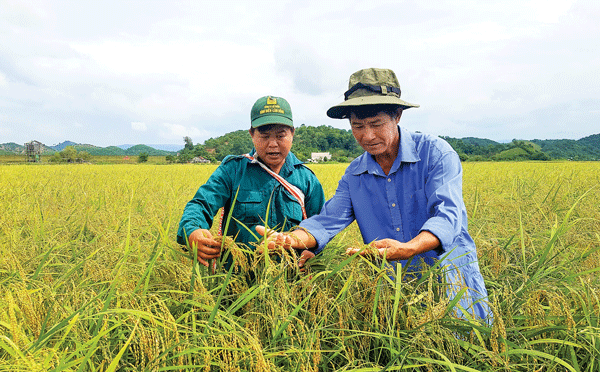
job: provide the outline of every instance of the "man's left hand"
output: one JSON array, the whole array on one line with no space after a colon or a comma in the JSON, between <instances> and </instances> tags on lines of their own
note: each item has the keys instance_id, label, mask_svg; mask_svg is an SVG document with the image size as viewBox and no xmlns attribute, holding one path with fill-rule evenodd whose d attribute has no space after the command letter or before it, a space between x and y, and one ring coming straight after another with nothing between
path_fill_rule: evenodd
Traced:
<instances>
[{"instance_id":1,"label":"man's left hand","mask_svg":"<svg viewBox=\"0 0 600 372\"><path fill-rule=\"evenodd\" d=\"M440 241L435 235L428 231L425 230L420 232L417 236L408 242L405 243L389 238L374 241L369 245L376 249L379 256L390 261L403 260L409 259L414 256L437 248L440 246ZM359 248L348 248L345 254L352 255L360 252L361 255L367 255L372 254L372 250Z\"/></svg>"},{"instance_id":2,"label":"man's left hand","mask_svg":"<svg viewBox=\"0 0 600 372\"><path fill-rule=\"evenodd\" d=\"M374 248L375 248L379 256L389 261L404 260L411 258L417 253L415 249L407 243L403 243L393 239L384 239L380 240L374 241L369 245ZM352 255L359 253L364 256L372 254L373 250L358 248L348 248L345 254Z\"/></svg>"}]
</instances>

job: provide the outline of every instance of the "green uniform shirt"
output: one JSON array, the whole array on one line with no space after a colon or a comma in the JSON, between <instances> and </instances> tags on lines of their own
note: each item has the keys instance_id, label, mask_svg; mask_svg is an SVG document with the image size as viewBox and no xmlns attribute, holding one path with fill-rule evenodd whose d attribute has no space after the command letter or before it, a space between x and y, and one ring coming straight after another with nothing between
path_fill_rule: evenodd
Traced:
<instances>
[{"instance_id":1,"label":"green uniform shirt","mask_svg":"<svg viewBox=\"0 0 600 372\"><path fill-rule=\"evenodd\" d=\"M234 208L228 230L224 235L236 237L236 242L246 244L249 248L254 249L249 243L257 240L242 224L251 229L253 233L259 237L254 227L258 225L266 225L270 228L288 230L302 221L302 213L301 206L292 195L288 193L280 183L257 164L252 164L250 160L241 155L231 156L226 157L204 185L200 186L193 199L186 204L179 226L177 237L178 243L185 245L187 237L198 228L209 229L219 208L225 207L224 219L226 219L233 203ZM324 203L324 195L322 187L315 174L290 152L279 174L286 180L300 189L305 194L305 209L308 217L319 213ZM271 201L267 219L267 207ZM237 194L237 199L233 202Z\"/></svg>"}]
</instances>

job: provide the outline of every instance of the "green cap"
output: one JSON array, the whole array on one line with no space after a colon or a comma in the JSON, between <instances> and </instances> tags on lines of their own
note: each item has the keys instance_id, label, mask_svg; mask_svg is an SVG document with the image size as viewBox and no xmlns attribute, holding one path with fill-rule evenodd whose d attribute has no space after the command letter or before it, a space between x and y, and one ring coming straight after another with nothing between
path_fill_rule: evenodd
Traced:
<instances>
[{"instance_id":1,"label":"green cap","mask_svg":"<svg viewBox=\"0 0 600 372\"><path fill-rule=\"evenodd\" d=\"M400 98L401 92L400 85L396 76L392 70L388 69L368 68L356 72L350 76L348 88L344 95L345 101L337 105L332 107L327 111L327 115L332 118L342 119L347 117L351 107L370 105L391 105L399 107L404 110L413 107L419 107L419 105L406 102Z\"/></svg>"},{"instance_id":2,"label":"green cap","mask_svg":"<svg viewBox=\"0 0 600 372\"><path fill-rule=\"evenodd\" d=\"M272 96L266 96L257 100L253 106L251 112L251 126L254 128L269 124L280 124L289 126L293 128L292 112L289 103L283 98Z\"/></svg>"}]
</instances>

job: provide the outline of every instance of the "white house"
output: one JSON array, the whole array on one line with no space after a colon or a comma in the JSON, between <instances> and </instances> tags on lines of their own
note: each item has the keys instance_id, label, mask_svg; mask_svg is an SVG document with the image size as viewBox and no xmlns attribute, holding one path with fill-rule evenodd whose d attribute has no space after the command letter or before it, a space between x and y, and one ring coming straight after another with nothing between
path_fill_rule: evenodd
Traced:
<instances>
[{"instance_id":1,"label":"white house","mask_svg":"<svg viewBox=\"0 0 600 372\"><path fill-rule=\"evenodd\" d=\"M190 163L210 163L210 161L201 156L197 156L190 160Z\"/></svg>"},{"instance_id":2,"label":"white house","mask_svg":"<svg viewBox=\"0 0 600 372\"><path fill-rule=\"evenodd\" d=\"M311 152L311 157L310 161L313 162L321 162L325 160L331 160L332 155L328 152L313 152L312 154Z\"/></svg>"}]
</instances>

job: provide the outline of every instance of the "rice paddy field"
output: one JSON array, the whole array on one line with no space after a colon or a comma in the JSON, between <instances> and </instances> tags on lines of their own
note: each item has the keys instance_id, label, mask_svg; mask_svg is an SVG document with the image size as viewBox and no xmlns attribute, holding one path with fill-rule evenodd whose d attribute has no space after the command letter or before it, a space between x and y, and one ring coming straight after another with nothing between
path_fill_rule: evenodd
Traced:
<instances>
[{"instance_id":1,"label":"rice paddy field","mask_svg":"<svg viewBox=\"0 0 600 372\"><path fill-rule=\"evenodd\" d=\"M432 269L417 279L390 278L378 262L342 255L346 247L363 244L353 224L329 244L323 255L314 259L307 272L298 272L289 255L275 261L264 254L251 256L234 269L211 271L194 263L194 258L175 242L176 229L185 204L216 166L143 164L0 165L0 371L553 371L600 371L600 162L464 163L464 198L468 210L470 231L477 245L481 269L488 289L495 320L491 326L453 316L455 302L445 297L439 269ZM311 165L330 198L346 166L341 164ZM223 238L226 253L239 256L240 248ZM246 280L248 269L254 273L254 281Z\"/></svg>"}]
</instances>

